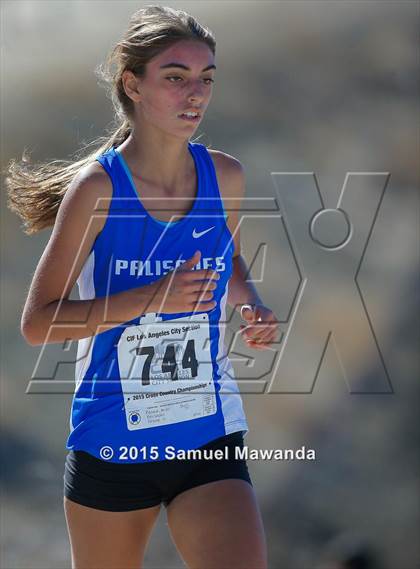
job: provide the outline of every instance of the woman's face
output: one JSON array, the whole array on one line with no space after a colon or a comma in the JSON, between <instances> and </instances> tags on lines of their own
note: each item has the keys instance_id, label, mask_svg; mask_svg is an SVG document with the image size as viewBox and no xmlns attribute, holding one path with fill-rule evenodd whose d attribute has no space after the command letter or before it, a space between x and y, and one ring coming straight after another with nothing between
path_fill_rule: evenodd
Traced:
<instances>
[{"instance_id":1,"label":"woman's face","mask_svg":"<svg viewBox=\"0 0 420 569\"><path fill-rule=\"evenodd\" d=\"M134 102L136 117L140 118L140 125L143 120L163 131L182 138L187 139L194 133L201 121L211 98L215 67L213 54L207 45L203 42L191 40L180 40L147 63L145 76L141 78L134 76L130 71L124 71L126 92ZM200 115L196 118L189 118L182 114L194 110Z\"/></svg>"}]
</instances>

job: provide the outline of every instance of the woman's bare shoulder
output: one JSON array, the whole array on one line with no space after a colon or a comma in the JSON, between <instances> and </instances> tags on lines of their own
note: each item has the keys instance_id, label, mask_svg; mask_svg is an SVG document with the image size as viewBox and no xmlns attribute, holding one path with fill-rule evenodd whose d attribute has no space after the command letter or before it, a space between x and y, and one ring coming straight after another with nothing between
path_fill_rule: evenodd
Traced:
<instances>
[{"instance_id":1,"label":"woman's bare shoulder","mask_svg":"<svg viewBox=\"0 0 420 569\"><path fill-rule=\"evenodd\" d=\"M228 173L241 172L243 169L243 165L238 159L231 155L225 152L219 150L213 149L207 149L214 162L219 168L221 170Z\"/></svg>"},{"instance_id":2,"label":"woman's bare shoulder","mask_svg":"<svg viewBox=\"0 0 420 569\"><path fill-rule=\"evenodd\" d=\"M111 179L105 170L99 162L94 160L80 169L72 181L69 188L70 193L78 194L78 200L84 201L89 210L93 204L101 209L106 209L106 204L110 202L113 194L113 188ZM103 204L99 204L98 200L102 200Z\"/></svg>"},{"instance_id":3,"label":"woman's bare shoulder","mask_svg":"<svg viewBox=\"0 0 420 569\"><path fill-rule=\"evenodd\" d=\"M227 153L219 150L207 149L213 161L215 168L220 191L223 197L240 197L243 195L244 187L244 169L242 164L238 159Z\"/></svg>"},{"instance_id":4,"label":"woman's bare shoulder","mask_svg":"<svg viewBox=\"0 0 420 569\"><path fill-rule=\"evenodd\" d=\"M103 228L113 193L113 188L111 179L99 162L95 160L80 168L71 181L64 195L56 217L55 226L59 227L64 220L70 220L74 223L90 224L93 230L96 234Z\"/></svg>"},{"instance_id":5,"label":"woman's bare shoulder","mask_svg":"<svg viewBox=\"0 0 420 569\"><path fill-rule=\"evenodd\" d=\"M101 164L96 159L80 169L73 181L74 186L78 186L83 185L84 187L89 186L92 192L101 196L99 197L112 197L112 182L109 176Z\"/></svg>"}]
</instances>

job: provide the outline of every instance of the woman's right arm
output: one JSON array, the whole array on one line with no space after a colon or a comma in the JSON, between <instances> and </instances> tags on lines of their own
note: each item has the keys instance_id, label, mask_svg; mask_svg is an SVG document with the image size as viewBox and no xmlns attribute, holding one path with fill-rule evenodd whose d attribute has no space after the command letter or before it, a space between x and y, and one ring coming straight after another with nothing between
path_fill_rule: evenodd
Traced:
<instances>
[{"instance_id":1,"label":"woman's right arm","mask_svg":"<svg viewBox=\"0 0 420 569\"><path fill-rule=\"evenodd\" d=\"M60 204L51 236L35 271L24 308L21 323L21 331L27 342L32 345L63 342L67 339L79 339L94 335L100 326L105 324L105 298L77 301L70 301L68 298L98 234L102 230L106 217L103 205L107 211L112 194L112 184L110 178L99 164L92 164L81 170L72 181ZM127 291L114 297L113 302L107 305L107 321L124 321L134 317L140 308L140 302L134 300L134 291ZM101 207L100 213L97 206Z\"/></svg>"},{"instance_id":2,"label":"woman's right arm","mask_svg":"<svg viewBox=\"0 0 420 569\"><path fill-rule=\"evenodd\" d=\"M203 295L203 279L219 278L210 271L189 271L198 259L167 275L154 283L92 300L69 300L70 293L82 269L97 236L104 226L107 214L103 206L105 201L107 210L113 193L111 179L99 163L94 163L81 170L71 183L60 204L51 236L35 271L24 308L21 321L21 332L28 343L33 346L48 343L59 343L71 339L79 339L92 336L119 325L147 312L177 312L213 309L216 303L202 303L213 298L214 283L207 283Z\"/></svg>"}]
</instances>

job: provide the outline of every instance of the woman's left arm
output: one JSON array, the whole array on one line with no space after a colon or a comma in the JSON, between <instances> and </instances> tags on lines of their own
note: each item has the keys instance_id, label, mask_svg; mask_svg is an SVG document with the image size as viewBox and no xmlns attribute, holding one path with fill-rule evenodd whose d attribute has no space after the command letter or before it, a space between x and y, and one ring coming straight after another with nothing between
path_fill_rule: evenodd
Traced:
<instances>
[{"instance_id":1,"label":"woman's left arm","mask_svg":"<svg viewBox=\"0 0 420 569\"><path fill-rule=\"evenodd\" d=\"M227 302L240 312L242 318L246 323L240 327L242 337L248 346L258 349L266 349L277 340L279 327L278 319L272 310L265 305L253 283L250 279L249 270L244 259L241 254L240 235L240 213L241 205L245 191L245 178L243 166L238 160L221 152L217 152L218 173L219 185L227 214L227 224L232 235L234 243L233 262L233 271L229 283L229 288Z\"/></svg>"}]
</instances>

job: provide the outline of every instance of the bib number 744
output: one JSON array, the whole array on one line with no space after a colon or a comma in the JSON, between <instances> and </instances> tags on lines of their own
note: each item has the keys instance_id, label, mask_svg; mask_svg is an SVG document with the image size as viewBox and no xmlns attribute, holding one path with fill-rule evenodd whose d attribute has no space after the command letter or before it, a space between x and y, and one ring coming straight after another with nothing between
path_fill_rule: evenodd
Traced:
<instances>
[{"instance_id":1,"label":"bib number 744","mask_svg":"<svg viewBox=\"0 0 420 569\"><path fill-rule=\"evenodd\" d=\"M217 407L210 344L210 329L207 312L185 318L162 321L150 321L126 328L120 338L118 345L118 360L127 426L128 430L134 430L160 426L198 418L216 413Z\"/></svg>"},{"instance_id":2,"label":"bib number 744","mask_svg":"<svg viewBox=\"0 0 420 569\"><path fill-rule=\"evenodd\" d=\"M166 346L165 352L162 360L161 369L162 373L170 373L170 379L174 381L179 379L178 370L178 363L176 359L176 348L180 345L171 343ZM187 342L185 350L182 357L181 364L183 370L190 369L191 378L197 377L199 364L196 356L194 339L187 340ZM150 372L153 359L155 355L155 346L142 346L136 349L136 354L139 356L145 355L146 359L143 366L141 380L143 386L150 385Z\"/></svg>"}]
</instances>

